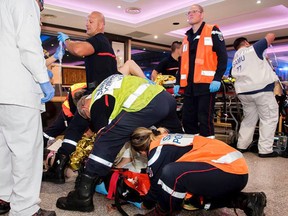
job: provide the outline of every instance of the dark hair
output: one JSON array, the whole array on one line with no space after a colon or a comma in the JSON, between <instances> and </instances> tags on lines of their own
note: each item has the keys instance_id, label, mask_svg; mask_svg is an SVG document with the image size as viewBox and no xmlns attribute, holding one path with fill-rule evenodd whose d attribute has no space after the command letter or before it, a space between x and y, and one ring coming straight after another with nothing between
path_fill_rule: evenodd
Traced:
<instances>
[{"instance_id":1,"label":"dark hair","mask_svg":"<svg viewBox=\"0 0 288 216\"><path fill-rule=\"evenodd\" d=\"M247 38L243 37L240 37L236 39L233 44L234 49L237 50L239 49L240 45L242 45L243 42L247 41L248 42Z\"/></svg>"},{"instance_id":2,"label":"dark hair","mask_svg":"<svg viewBox=\"0 0 288 216\"><path fill-rule=\"evenodd\" d=\"M181 47L182 43L181 41L174 41L171 45L171 50L173 53L176 49Z\"/></svg>"}]
</instances>

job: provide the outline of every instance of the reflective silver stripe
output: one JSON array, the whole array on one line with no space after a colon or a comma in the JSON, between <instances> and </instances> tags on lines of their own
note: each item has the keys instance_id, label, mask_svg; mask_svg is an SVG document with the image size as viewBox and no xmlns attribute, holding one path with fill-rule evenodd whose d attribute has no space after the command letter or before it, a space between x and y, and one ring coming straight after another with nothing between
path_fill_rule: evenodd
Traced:
<instances>
[{"instance_id":1,"label":"reflective silver stripe","mask_svg":"<svg viewBox=\"0 0 288 216\"><path fill-rule=\"evenodd\" d=\"M94 155L90 154L89 157L91 159L108 167L112 167L113 163L109 162L110 161L104 160L104 159Z\"/></svg>"},{"instance_id":2,"label":"reflective silver stripe","mask_svg":"<svg viewBox=\"0 0 288 216\"><path fill-rule=\"evenodd\" d=\"M197 35L193 40L199 39L200 37L200 35Z\"/></svg>"},{"instance_id":3,"label":"reflective silver stripe","mask_svg":"<svg viewBox=\"0 0 288 216\"><path fill-rule=\"evenodd\" d=\"M51 140L55 139L55 138L50 136L47 134L43 132L43 136L48 139Z\"/></svg>"},{"instance_id":4,"label":"reflective silver stripe","mask_svg":"<svg viewBox=\"0 0 288 216\"><path fill-rule=\"evenodd\" d=\"M123 105L126 108L130 108L130 107L141 94L148 88L149 84L146 83L141 85L136 89L136 91L129 96L126 100Z\"/></svg>"},{"instance_id":5,"label":"reflective silver stripe","mask_svg":"<svg viewBox=\"0 0 288 216\"><path fill-rule=\"evenodd\" d=\"M234 152L229 153L223 156L216 160L212 160L212 162L216 163L225 164L229 164L237 160L238 159L243 158L243 157L242 153L238 151L234 151Z\"/></svg>"},{"instance_id":6,"label":"reflective silver stripe","mask_svg":"<svg viewBox=\"0 0 288 216\"><path fill-rule=\"evenodd\" d=\"M222 32L218 31L215 31L215 30L211 32L211 34L215 34L222 35Z\"/></svg>"},{"instance_id":7,"label":"reflective silver stripe","mask_svg":"<svg viewBox=\"0 0 288 216\"><path fill-rule=\"evenodd\" d=\"M163 146L158 146L156 150L154 155L153 156L148 162L148 166L150 166L158 159L161 152Z\"/></svg>"},{"instance_id":8,"label":"reflective silver stripe","mask_svg":"<svg viewBox=\"0 0 288 216\"><path fill-rule=\"evenodd\" d=\"M162 186L162 189L172 196L176 198L182 199L185 198L186 194L186 191L185 193L181 192L177 192L172 189L165 184L160 178L158 181L158 184Z\"/></svg>"},{"instance_id":9,"label":"reflective silver stripe","mask_svg":"<svg viewBox=\"0 0 288 216\"><path fill-rule=\"evenodd\" d=\"M206 76L214 76L215 75L215 71L202 70L201 73L201 75Z\"/></svg>"},{"instance_id":10,"label":"reflective silver stripe","mask_svg":"<svg viewBox=\"0 0 288 216\"><path fill-rule=\"evenodd\" d=\"M69 139L65 139L64 138L63 143L67 143L72 145L77 146L77 142L74 141Z\"/></svg>"}]
</instances>

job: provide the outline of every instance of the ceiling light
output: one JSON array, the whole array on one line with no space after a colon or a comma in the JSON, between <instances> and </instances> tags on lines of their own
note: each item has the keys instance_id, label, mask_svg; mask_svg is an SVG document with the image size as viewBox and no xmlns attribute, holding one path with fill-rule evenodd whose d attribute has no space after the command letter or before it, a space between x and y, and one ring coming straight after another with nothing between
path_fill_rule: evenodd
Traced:
<instances>
[{"instance_id":1,"label":"ceiling light","mask_svg":"<svg viewBox=\"0 0 288 216\"><path fill-rule=\"evenodd\" d=\"M121 5L118 5L117 8L120 9L122 8Z\"/></svg>"},{"instance_id":2,"label":"ceiling light","mask_svg":"<svg viewBox=\"0 0 288 216\"><path fill-rule=\"evenodd\" d=\"M139 14L141 12L141 8L135 7L130 7L126 8L125 12L131 14Z\"/></svg>"},{"instance_id":3,"label":"ceiling light","mask_svg":"<svg viewBox=\"0 0 288 216\"><path fill-rule=\"evenodd\" d=\"M156 35L155 34L154 39L158 39L158 36Z\"/></svg>"},{"instance_id":4,"label":"ceiling light","mask_svg":"<svg viewBox=\"0 0 288 216\"><path fill-rule=\"evenodd\" d=\"M261 0L257 0L256 4L257 2L257 4L261 4Z\"/></svg>"}]
</instances>

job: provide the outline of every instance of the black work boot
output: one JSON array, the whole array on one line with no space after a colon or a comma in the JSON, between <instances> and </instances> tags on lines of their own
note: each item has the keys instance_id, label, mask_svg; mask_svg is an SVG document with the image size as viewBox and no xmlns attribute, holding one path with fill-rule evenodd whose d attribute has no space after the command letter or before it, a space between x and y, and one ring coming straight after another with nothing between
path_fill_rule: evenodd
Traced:
<instances>
[{"instance_id":1,"label":"black work boot","mask_svg":"<svg viewBox=\"0 0 288 216\"><path fill-rule=\"evenodd\" d=\"M4 214L10 211L10 203L2 200L0 200L0 215Z\"/></svg>"},{"instance_id":2,"label":"black work boot","mask_svg":"<svg viewBox=\"0 0 288 216\"><path fill-rule=\"evenodd\" d=\"M267 200L266 196L264 192L260 192L248 193L241 192L234 198L232 198L230 205L225 206L227 207L238 208L244 211L247 216L264 216L264 209L266 205L267 201Z\"/></svg>"},{"instance_id":3,"label":"black work boot","mask_svg":"<svg viewBox=\"0 0 288 216\"><path fill-rule=\"evenodd\" d=\"M93 198L93 196L95 189L96 184L99 178L97 177L93 177L83 173L79 182L79 184L75 190L70 192L67 197L62 197L57 200L56 206L61 209L74 211L89 212L94 211Z\"/></svg>"},{"instance_id":4,"label":"black work boot","mask_svg":"<svg viewBox=\"0 0 288 216\"><path fill-rule=\"evenodd\" d=\"M43 172L42 177L42 181L52 182L58 184L64 184L65 182L65 178L64 171L69 161L69 157L65 155L56 153L55 159L52 166L45 172Z\"/></svg>"},{"instance_id":5,"label":"black work boot","mask_svg":"<svg viewBox=\"0 0 288 216\"><path fill-rule=\"evenodd\" d=\"M55 211L51 211L45 210L40 208L36 213L31 216L56 216L56 215Z\"/></svg>"}]
</instances>

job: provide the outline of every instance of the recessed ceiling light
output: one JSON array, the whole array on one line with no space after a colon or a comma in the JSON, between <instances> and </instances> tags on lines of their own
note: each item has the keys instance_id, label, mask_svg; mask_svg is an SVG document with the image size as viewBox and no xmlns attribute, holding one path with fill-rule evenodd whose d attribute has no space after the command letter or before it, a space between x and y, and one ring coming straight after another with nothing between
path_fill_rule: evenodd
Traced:
<instances>
[{"instance_id":1,"label":"recessed ceiling light","mask_svg":"<svg viewBox=\"0 0 288 216\"><path fill-rule=\"evenodd\" d=\"M158 39L158 35L156 35L155 34L154 39Z\"/></svg>"},{"instance_id":2,"label":"recessed ceiling light","mask_svg":"<svg viewBox=\"0 0 288 216\"><path fill-rule=\"evenodd\" d=\"M139 14L141 12L141 8L135 7L130 7L126 8L125 12L131 14Z\"/></svg>"},{"instance_id":3,"label":"recessed ceiling light","mask_svg":"<svg viewBox=\"0 0 288 216\"><path fill-rule=\"evenodd\" d=\"M120 9L122 8L121 5L118 5L117 8Z\"/></svg>"},{"instance_id":4,"label":"recessed ceiling light","mask_svg":"<svg viewBox=\"0 0 288 216\"><path fill-rule=\"evenodd\" d=\"M261 4L261 0L257 0L256 4L257 2L257 4Z\"/></svg>"}]
</instances>

